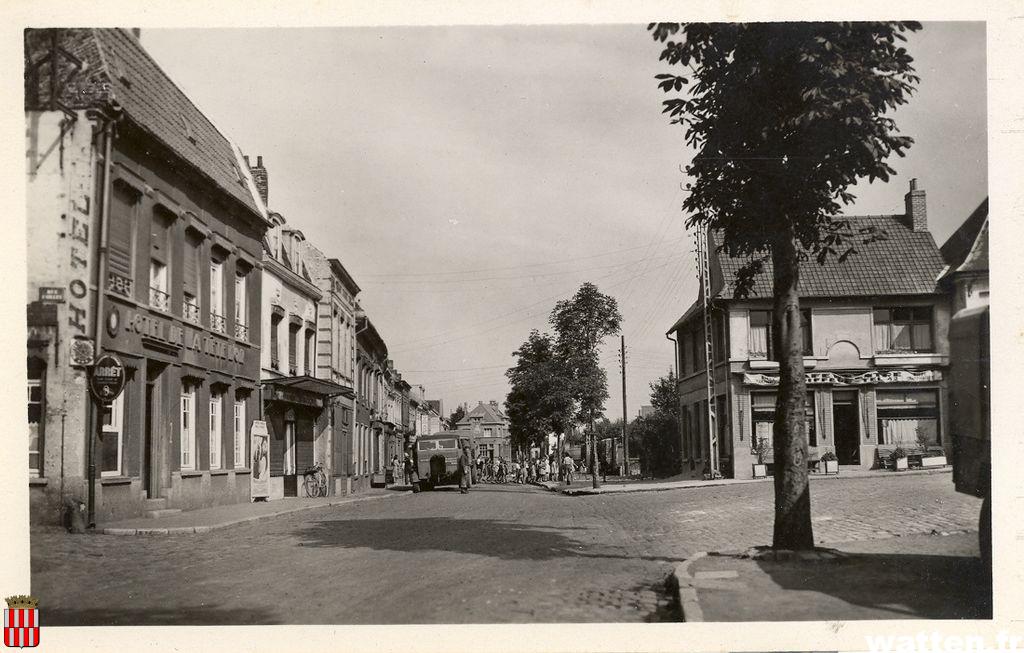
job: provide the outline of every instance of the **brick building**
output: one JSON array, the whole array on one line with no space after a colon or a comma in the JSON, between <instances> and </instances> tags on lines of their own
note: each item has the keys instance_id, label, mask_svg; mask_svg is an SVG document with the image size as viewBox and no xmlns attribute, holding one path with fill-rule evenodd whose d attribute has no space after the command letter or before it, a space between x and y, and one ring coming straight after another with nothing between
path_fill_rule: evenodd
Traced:
<instances>
[{"instance_id":1,"label":"brick building","mask_svg":"<svg viewBox=\"0 0 1024 653\"><path fill-rule=\"evenodd\" d=\"M474 435L478 452L485 457L494 459L503 458L509 460L512 454L510 442L509 426L508 419L501 411L497 401L492 400L488 403L479 402L477 406L471 410L455 425L458 431L471 431Z\"/></svg>"},{"instance_id":2,"label":"brick building","mask_svg":"<svg viewBox=\"0 0 1024 653\"><path fill-rule=\"evenodd\" d=\"M28 359L31 507L35 521L56 521L64 497L87 498L90 459L95 463L95 513L101 521L160 511L245 501L249 499L248 429L258 412L261 267L260 242L268 227L238 151L161 70L130 31L118 29L25 30L28 229ZM126 390L107 407L91 400L86 387L88 364L76 366L69 356L76 344L91 343L100 352L118 355L127 370ZM98 431L92 456L89 439Z\"/></svg>"},{"instance_id":3,"label":"brick building","mask_svg":"<svg viewBox=\"0 0 1024 653\"><path fill-rule=\"evenodd\" d=\"M950 448L946 425L947 388L944 373L949 361L948 330L951 310L949 294L936 283L945 263L927 226L925 194L912 180L903 215L849 216L851 228L874 227L886 230L887 239L863 246L841 264L835 257L822 266L812 259L801 264L799 292L804 319L804 361L808 393L806 411L811 460L833 450L842 465L866 468L875 466L878 446L923 443ZM716 251L716 234L709 234L713 358L712 369L718 428L720 466L725 476L749 479L756 459L750 445L760 439L771 441L778 372L771 335L772 286L770 265L757 277L748 299L732 299L736 271L745 262ZM698 299L668 331L676 339L684 473L700 478L708 461L709 439L702 302Z\"/></svg>"}]
</instances>

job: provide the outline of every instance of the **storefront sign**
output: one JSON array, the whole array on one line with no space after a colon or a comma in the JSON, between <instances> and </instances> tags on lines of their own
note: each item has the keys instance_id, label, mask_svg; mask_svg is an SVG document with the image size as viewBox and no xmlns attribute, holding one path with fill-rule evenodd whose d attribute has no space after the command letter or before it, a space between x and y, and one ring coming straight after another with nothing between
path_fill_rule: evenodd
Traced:
<instances>
[{"instance_id":1,"label":"storefront sign","mask_svg":"<svg viewBox=\"0 0 1024 653\"><path fill-rule=\"evenodd\" d=\"M907 370L884 370L880 371L872 371L856 374L846 374L830 372L805 372L805 384L810 385L857 385L903 383L937 382L942 379L941 371L936 370L913 371ZM779 376L757 373L743 373L743 383L747 385L764 386L779 386Z\"/></svg>"},{"instance_id":2,"label":"storefront sign","mask_svg":"<svg viewBox=\"0 0 1024 653\"><path fill-rule=\"evenodd\" d=\"M242 347L192 328L187 327L150 315L128 310L124 324L125 331L135 333L173 346L182 347L217 358L244 365L246 349Z\"/></svg>"},{"instance_id":3,"label":"storefront sign","mask_svg":"<svg viewBox=\"0 0 1024 653\"><path fill-rule=\"evenodd\" d=\"M115 356L111 354L105 354L96 361L90 376L90 389L97 400L107 403L111 402L118 397L124 388L126 380L124 367L121 361Z\"/></svg>"},{"instance_id":4,"label":"storefront sign","mask_svg":"<svg viewBox=\"0 0 1024 653\"><path fill-rule=\"evenodd\" d=\"M252 457L251 465L250 490L251 500L264 499L268 498L270 494L269 483L270 476L269 467L269 435L265 421L259 420L253 420L250 434Z\"/></svg>"}]
</instances>

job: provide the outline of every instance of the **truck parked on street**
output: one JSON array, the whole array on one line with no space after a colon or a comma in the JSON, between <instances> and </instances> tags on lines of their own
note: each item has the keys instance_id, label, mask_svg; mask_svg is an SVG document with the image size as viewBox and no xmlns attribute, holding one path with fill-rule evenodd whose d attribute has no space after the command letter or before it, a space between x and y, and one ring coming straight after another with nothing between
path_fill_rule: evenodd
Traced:
<instances>
[{"instance_id":1,"label":"truck parked on street","mask_svg":"<svg viewBox=\"0 0 1024 653\"><path fill-rule=\"evenodd\" d=\"M477 453L474 440L470 432L464 431L442 431L431 435L418 437L415 448L415 464L418 477L417 483L420 490L426 490L445 485L455 485L459 484L458 459L464 446L469 446L471 460L475 461Z\"/></svg>"}]
</instances>

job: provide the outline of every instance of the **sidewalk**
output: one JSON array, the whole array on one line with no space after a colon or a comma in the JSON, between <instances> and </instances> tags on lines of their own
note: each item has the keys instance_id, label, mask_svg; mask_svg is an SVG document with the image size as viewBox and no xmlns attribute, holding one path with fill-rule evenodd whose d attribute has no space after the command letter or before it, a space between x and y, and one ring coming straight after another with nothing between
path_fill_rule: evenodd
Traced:
<instances>
[{"instance_id":1,"label":"sidewalk","mask_svg":"<svg viewBox=\"0 0 1024 653\"><path fill-rule=\"evenodd\" d=\"M583 479L574 479L572 486L566 486L564 482L550 481L537 482L533 484L571 496L635 492L647 492L767 482L772 482L772 477L757 479L679 480L636 482L602 484L600 488L592 489L590 477ZM894 472L889 470L843 471L838 475L810 474L809 478L816 480L848 478L890 477L894 475L905 476L951 473L953 469L949 466L941 468L909 470L901 472Z\"/></svg>"},{"instance_id":2,"label":"sidewalk","mask_svg":"<svg viewBox=\"0 0 1024 653\"><path fill-rule=\"evenodd\" d=\"M376 489L355 495L318 498L285 498L272 501L226 505L188 511L160 518L142 517L96 525L95 534L114 535L170 535L202 533L235 525L305 510L349 504L410 494L410 486L395 486L386 490Z\"/></svg>"},{"instance_id":3,"label":"sidewalk","mask_svg":"<svg viewBox=\"0 0 1024 653\"><path fill-rule=\"evenodd\" d=\"M775 552L763 546L740 553L699 553L678 566L668 581L686 621L734 622L741 621L823 621L877 619L991 619L991 578L978 556L978 533L948 535L922 535L844 543L833 549L819 549L809 552Z\"/></svg>"}]
</instances>

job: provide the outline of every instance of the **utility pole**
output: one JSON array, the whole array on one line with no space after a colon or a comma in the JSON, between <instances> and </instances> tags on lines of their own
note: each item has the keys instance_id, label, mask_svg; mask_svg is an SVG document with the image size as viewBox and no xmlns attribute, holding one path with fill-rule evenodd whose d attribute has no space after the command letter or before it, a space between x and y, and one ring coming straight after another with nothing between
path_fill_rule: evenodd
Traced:
<instances>
[{"instance_id":1,"label":"utility pole","mask_svg":"<svg viewBox=\"0 0 1024 653\"><path fill-rule=\"evenodd\" d=\"M695 233L700 281L700 296L703 310L705 382L706 388L708 443L706 475L710 480L721 478L719 463L718 419L714 383L714 342L712 330L709 267L708 233L705 227Z\"/></svg>"},{"instance_id":2,"label":"utility pole","mask_svg":"<svg viewBox=\"0 0 1024 653\"><path fill-rule=\"evenodd\" d=\"M628 434L627 426L628 422L626 387L626 350L624 334L620 336L621 378L622 376L622 412L623 416L622 427L623 453L625 468L625 475L628 479L630 472Z\"/></svg>"}]
</instances>

